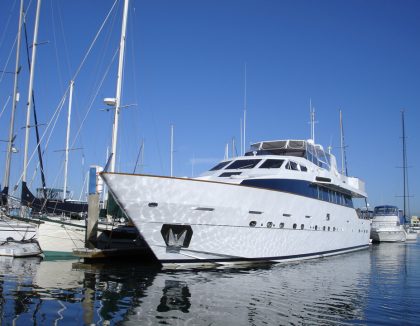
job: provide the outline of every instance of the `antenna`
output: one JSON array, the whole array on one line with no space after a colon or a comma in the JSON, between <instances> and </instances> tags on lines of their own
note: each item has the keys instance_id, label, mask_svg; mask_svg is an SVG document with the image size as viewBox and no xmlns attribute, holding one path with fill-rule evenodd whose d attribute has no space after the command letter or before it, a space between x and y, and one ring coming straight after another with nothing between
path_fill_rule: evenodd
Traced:
<instances>
[{"instance_id":1,"label":"antenna","mask_svg":"<svg viewBox=\"0 0 420 326\"><path fill-rule=\"evenodd\" d=\"M311 138L313 142L314 144L315 142L315 123L318 123L315 120L315 109L312 105L311 98L310 101L310 116L311 134Z\"/></svg>"},{"instance_id":2,"label":"antenna","mask_svg":"<svg viewBox=\"0 0 420 326\"><path fill-rule=\"evenodd\" d=\"M344 131L342 115L342 111L340 108L339 112L340 120L340 140L341 146L340 144L341 154L341 173L347 176L348 175L347 164L346 153L345 148L348 146L345 146L344 135Z\"/></svg>"},{"instance_id":3,"label":"antenna","mask_svg":"<svg viewBox=\"0 0 420 326\"><path fill-rule=\"evenodd\" d=\"M246 122L247 104L247 65L245 61L245 65L244 88L244 106L243 125L243 142L242 155L246 154L245 153L246 147Z\"/></svg>"},{"instance_id":4,"label":"antenna","mask_svg":"<svg viewBox=\"0 0 420 326\"><path fill-rule=\"evenodd\" d=\"M173 142L174 134L174 127L172 123L171 125L171 134L170 151L170 176L173 177L173 163L174 145L174 140Z\"/></svg>"}]
</instances>

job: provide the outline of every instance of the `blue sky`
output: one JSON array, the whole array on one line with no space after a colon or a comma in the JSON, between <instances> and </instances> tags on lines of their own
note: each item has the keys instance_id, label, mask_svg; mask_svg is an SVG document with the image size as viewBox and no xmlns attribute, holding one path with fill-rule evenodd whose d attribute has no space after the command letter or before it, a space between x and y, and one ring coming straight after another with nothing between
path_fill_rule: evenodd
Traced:
<instances>
[{"instance_id":1,"label":"blue sky","mask_svg":"<svg viewBox=\"0 0 420 326\"><path fill-rule=\"evenodd\" d=\"M175 124L175 146L174 175L179 176L197 175L223 158L225 145L234 138L240 143L240 122L244 104L244 66L247 66L247 143L270 139L306 139L310 137L309 116L309 98L316 110L316 141L326 147L331 145L339 161L339 107L343 110L349 174L365 179L371 206L386 203L402 206L402 171L400 109L406 109L406 128L412 213L420 213L419 156L417 131L420 103L420 1L298 1L264 0L218 1L130 0L123 96L122 105L138 104L123 110L121 117L117 161L117 169L132 173L142 138L145 142L143 173L169 175L170 124ZM115 0L43 0L40 19L39 41L47 43L38 47L35 83L36 102L40 123L48 123L65 90L110 8ZM69 185L78 197L88 166L94 164L105 165L106 151L111 141L112 112L103 111L102 98L115 96L117 60L111 60L118 46L121 21L122 3L118 3L75 82L72 133L73 148L84 148L71 152ZM0 1L0 70L14 70L14 45L17 29L18 0ZM62 186L62 153L54 151L64 148L67 103L60 114L45 154L47 182L50 186ZM23 51L20 81L21 100L18 106L16 126L18 153L13 156L12 184L17 183L23 164L23 130L28 83L26 56ZM12 75L0 73L0 113L12 92ZM10 110L10 100L0 119L0 139L7 139ZM30 41L33 34L35 2L27 0L27 25ZM6 143L0 143L0 170L3 177ZM33 174L36 163L35 158L29 169L29 177ZM39 177L35 177L32 190L40 184ZM76 140L76 133L85 117L85 121ZM32 141L30 152L35 148Z\"/></svg>"}]
</instances>

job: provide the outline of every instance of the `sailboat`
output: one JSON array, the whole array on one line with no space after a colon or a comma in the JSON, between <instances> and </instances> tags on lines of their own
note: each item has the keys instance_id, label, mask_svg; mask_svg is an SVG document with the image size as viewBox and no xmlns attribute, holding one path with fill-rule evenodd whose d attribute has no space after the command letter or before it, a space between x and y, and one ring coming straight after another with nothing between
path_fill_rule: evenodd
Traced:
<instances>
[{"instance_id":1,"label":"sailboat","mask_svg":"<svg viewBox=\"0 0 420 326\"><path fill-rule=\"evenodd\" d=\"M405 133L405 125L404 110L401 110L402 128L402 137L403 153L402 151L403 157L403 208L404 230L406 234L406 241L417 241L417 232L411 229L409 224L407 222L407 207L408 209L407 200L409 198L408 189L408 181L407 164L406 141L405 143L406 138Z\"/></svg>"},{"instance_id":2,"label":"sailboat","mask_svg":"<svg viewBox=\"0 0 420 326\"><path fill-rule=\"evenodd\" d=\"M8 217L5 212L7 212L6 207L13 205L9 199L8 193L10 174L11 157L14 149L13 144L16 137L14 134L14 123L15 113L18 97L17 87L19 71L20 71L19 63L20 43L21 30L23 15L23 0L21 0L20 4L18 34L18 39L16 51L16 59L14 75L14 83L13 100L10 125L8 147L6 157L6 167L4 179L4 187L0 194L0 202L1 206L0 217L0 256L24 257L28 256L39 255L42 251L37 241L38 234L36 225L19 220L15 220Z\"/></svg>"}]
</instances>

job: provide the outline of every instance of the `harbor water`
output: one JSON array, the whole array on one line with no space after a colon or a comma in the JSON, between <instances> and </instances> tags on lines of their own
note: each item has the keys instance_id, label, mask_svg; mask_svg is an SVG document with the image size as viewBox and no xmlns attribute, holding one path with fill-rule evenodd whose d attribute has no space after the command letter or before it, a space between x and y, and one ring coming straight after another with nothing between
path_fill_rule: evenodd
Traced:
<instances>
[{"instance_id":1,"label":"harbor water","mask_svg":"<svg viewBox=\"0 0 420 326\"><path fill-rule=\"evenodd\" d=\"M131 262L110 262L106 264L84 264L76 260L49 261L38 258L14 259L0 256L1 325L205 325L345 325L349 324L374 325L420 325L420 242L408 243L372 245L369 249L344 255L298 262L252 267L167 271Z\"/></svg>"}]
</instances>

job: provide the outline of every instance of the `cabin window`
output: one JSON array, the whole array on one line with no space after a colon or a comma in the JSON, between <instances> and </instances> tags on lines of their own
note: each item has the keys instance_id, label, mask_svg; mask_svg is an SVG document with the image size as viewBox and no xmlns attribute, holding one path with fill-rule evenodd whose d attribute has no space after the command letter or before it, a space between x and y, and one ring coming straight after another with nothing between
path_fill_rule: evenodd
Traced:
<instances>
[{"instance_id":1,"label":"cabin window","mask_svg":"<svg viewBox=\"0 0 420 326\"><path fill-rule=\"evenodd\" d=\"M249 224L250 227L255 227L256 225L256 221L251 221Z\"/></svg>"},{"instance_id":2,"label":"cabin window","mask_svg":"<svg viewBox=\"0 0 420 326\"><path fill-rule=\"evenodd\" d=\"M305 229L304 228L304 224L301 224L301 230Z\"/></svg>"},{"instance_id":3,"label":"cabin window","mask_svg":"<svg viewBox=\"0 0 420 326\"><path fill-rule=\"evenodd\" d=\"M247 159L243 160L239 160L235 161L228 166L227 165L227 169L250 169L255 167L261 160L262 159Z\"/></svg>"},{"instance_id":4,"label":"cabin window","mask_svg":"<svg viewBox=\"0 0 420 326\"><path fill-rule=\"evenodd\" d=\"M239 175L243 172L225 172L221 174L220 173L219 177L229 177L233 175Z\"/></svg>"},{"instance_id":5,"label":"cabin window","mask_svg":"<svg viewBox=\"0 0 420 326\"><path fill-rule=\"evenodd\" d=\"M282 221L279 226L279 228L284 228L284 224Z\"/></svg>"},{"instance_id":6,"label":"cabin window","mask_svg":"<svg viewBox=\"0 0 420 326\"><path fill-rule=\"evenodd\" d=\"M317 224L316 226L315 224L315 230L319 229L318 228Z\"/></svg>"},{"instance_id":7,"label":"cabin window","mask_svg":"<svg viewBox=\"0 0 420 326\"><path fill-rule=\"evenodd\" d=\"M298 166L297 163L293 162L294 161L289 161L288 163L287 161L286 168L286 169L291 170L298 170Z\"/></svg>"},{"instance_id":8,"label":"cabin window","mask_svg":"<svg viewBox=\"0 0 420 326\"><path fill-rule=\"evenodd\" d=\"M233 161L224 161L226 162L221 162L212 168L211 167L210 171L214 171L219 170L226 166L227 165Z\"/></svg>"},{"instance_id":9,"label":"cabin window","mask_svg":"<svg viewBox=\"0 0 420 326\"><path fill-rule=\"evenodd\" d=\"M327 230L326 229L325 225L324 227L323 225L323 231Z\"/></svg>"},{"instance_id":10,"label":"cabin window","mask_svg":"<svg viewBox=\"0 0 420 326\"><path fill-rule=\"evenodd\" d=\"M300 170L303 172L307 172L307 167L302 165L300 165Z\"/></svg>"},{"instance_id":11,"label":"cabin window","mask_svg":"<svg viewBox=\"0 0 420 326\"><path fill-rule=\"evenodd\" d=\"M268 159L267 160L263 162L259 168L265 168L269 169L274 168L280 168L282 165L284 161L285 160Z\"/></svg>"},{"instance_id":12,"label":"cabin window","mask_svg":"<svg viewBox=\"0 0 420 326\"><path fill-rule=\"evenodd\" d=\"M297 224L295 222L293 225L293 229L296 229L297 228Z\"/></svg>"},{"instance_id":13,"label":"cabin window","mask_svg":"<svg viewBox=\"0 0 420 326\"><path fill-rule=\"evenodd\" d=\"M267 222L267 228L271 228L273 225L273 223L271 222Z\"/></svg>"}]
</instances>

